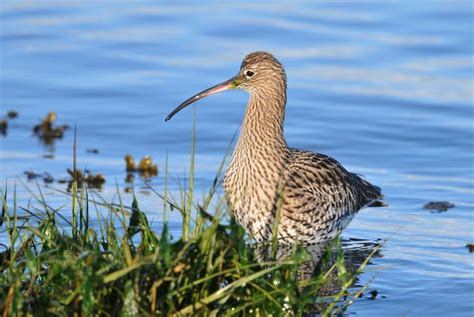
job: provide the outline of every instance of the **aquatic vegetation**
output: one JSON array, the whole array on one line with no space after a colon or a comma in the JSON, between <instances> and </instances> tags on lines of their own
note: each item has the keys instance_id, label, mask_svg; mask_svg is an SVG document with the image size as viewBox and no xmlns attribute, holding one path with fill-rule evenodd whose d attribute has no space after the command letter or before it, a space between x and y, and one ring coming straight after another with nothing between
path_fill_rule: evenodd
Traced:
<instances>
[{"instance_id":1,"label":"aquatic vegetation","mask_svg":"<svg viewBox=\"0 0 474 317\"><path fill-rule=\"evenodd\" d=\"M106 181L105 176L98 173L94 175L88 170L83 170L77 169L74 171L71 169L67 169L68 174L70 175L70 179L58 179L57 182L61 184L68 184L67 190L71 192L73 182L77 182L79 189L82 188L83 184L87 184L88 188L101 189ZM46 185L54 182L55 178L51 174L47 172L39 173L32 171L25 171L24 173L29 181L34 181L38 179L42 179Z\"/></svg>"},{"instance_id":2,"label":"aquatic vegetation","mask_svg":"<svg viewBox=\"0 0 474 317\"><path fill-rule=\"evenodd\" d=\"M467 248L469 253L474 253L474 243L468 243L466 244L466 248Z\"/></svg>"},{"instance_id":3,"label":"aquatic vegetation","mask_svg":"<svg viewBox=\"0 0 474 317\"><path fill-rule=\"evenodd\" d=\"M71 191L74 182L76 182L78 188L82 188L84 183L90 188L100 189L106 181L105 177L99 173L94 175L88 170L81 171L80 169L70 170L72 169L66 169L71 178L68 182L68 191Z\"/></svg>"},{"instance_id":4,"label":"aquatic vegetation","mask_svg":"<svg viewBox=\"0 0 474 317\"><path fill-rule=\"evenodd\" d=\"M140 171L142 173L147 174L151 176L156 176L158 173L158 168L156 164L153 164L152 159L150 156L145 156L140 162L138 166L138 171Z\"/></svg>"},{"instance_id":5,"label":"aquatic vegetation","mask_svg":"<svg viewBox=\"0 0 474 317\"><path fill-rule=\"evenodd\" d=\"M95 154L99 154L99 150L95 148L89 148L91 149L86 149L86 153Z\"/></svg>"},{"instance_id":6,"label":"aquatic vegetation","mask_svg":"<svg viewBox=\"0 0 474 317\"><path fill-rule=\"evenodd\" d=\"M0 121L0 135L6 136L8 131L8 119L13 119L17 117L18 115L19 114L15 111L8 111L6 115L6 118L1 118Z\"/></svg>"},{"instance_id":7,"label":"aquatic vegetation","mask_svg":"<svg viewBox=\"0 0 474 317\"><path fill-rule=\"evenodd\" d=\"M55 139L59 139L63 137L65 130L69 128L68 125L56 126L54 124L57 118L56 112L49 112L46 116L41 123L33 127L34 134L38 136L44 143L48 144L52 144Z\"/></svg>"},{"instance_id":8,"label":"aquatic vegetation","mask_svg":"<svg viewBox=\"0 0 474 317\"><path fill-rule=\"evenodd\" d=\"M134 159L131 155L127 154L124 158L126 163L126 167L127 175L126 182L132 183L134 179L133 172L138 172L142 177L146 178L150 178L158 175L158 168L157 164L154 164L152 159L150 156L146 156L141 159L137 166Z\"/></svg>"},{"instance_id":9,"label":"aquatic vegetation","mask_svg":"<svg viewBox=\"0 0 474 317\"><path fill-rule=\"evenodd\" d=\"M19 117L18 116L18 112L14 111L15 110L11 110L7 112L7 117L11 119Z\"/></svg>"},{"instance_id":10,"label":"aquatic vegetation","mask_svg":"<svg viewBox=\"0 0 474 317\"><path fill-rule=\"evenodd\" d=\"M451 208L455 207L455 205L454 204L447 201L431 201L433 202L426 203L423 207L424 209L431 210L439 212L444 212Z\"/></svg>"},{"instance_id":11,"label":"aquatic vegetation","mask_svg":"<svg viewBox=\"0 0 474 317\"><path fill-rule=\"evenodd\" d=\"M0 119L0 134L2 135L6 135L7 133L8 125L8 121L5 119Z\"/></svg>"},{"instance_id":12,"label":"aquatic vegetation","mask_svg":"<svg viewBox=\"0 0 474 317\"><path fill-rule=\"evenodd\" d=\"M35 180L39 178L42 178L45 184L53 183L55 180L53 176L52 176L47 172L41 173L37 173L33 171L25 171L24 173L29 181L31 181Z\"/></svg>"},{"instance_id":13,"label":"aquatic vegetation","mask_svg":"<svg viewBox=\"0 0 474 317\"><path fill-rule=\"evenodd\" d=\"M26 176L28 180L32 180L36 178L40 177L44 174L40 174L33 171L25 171L24 173Z\"/></svg>"},{"instance_id":14,"label":"aquatic vegetation","mask_svg":"<svg viewBox=\"0 0 474 317\"><path fill-rule=\"evenodd\" d=\"M130 155L128 154L124 157L126 164L126 168L127 172L134 172L136 170L136 166L134 158Z\"/></svg>"},{"instance_id":15,"label":"aquatic vegetation","mask_svg":"<svg viewBox=\"0 0 474 317\"><path fill-rule=\"evenodd\" d=\"M53 183L55 179L53 179L55 178L48 173L46 171L44 174L43 180L46 184Z\"/></svg>"}]
</instances>

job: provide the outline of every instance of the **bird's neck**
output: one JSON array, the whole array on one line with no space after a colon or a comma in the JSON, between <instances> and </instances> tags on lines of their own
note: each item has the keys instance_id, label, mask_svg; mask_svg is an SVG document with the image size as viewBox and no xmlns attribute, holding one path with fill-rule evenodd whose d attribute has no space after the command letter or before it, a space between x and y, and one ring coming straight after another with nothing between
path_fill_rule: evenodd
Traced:
<instances>
[{"instance_id":1,"label":"bird's neck","mask_svg":"<svg viewBox=\"0 0 474 317\"><path fill-rule=\"evenodd\" d=\"M283 126L284 122L286 101L286 88L281 89L275 89L274 94L270 91L264 92L254 92L250 95L250 99L246 110L242 126L241 133L237 147L241 150L244 149L248 152L254 152L258 150L258 152L270 155L284 155L288 148L284 136Z\"/></svg>"}]
</instances>

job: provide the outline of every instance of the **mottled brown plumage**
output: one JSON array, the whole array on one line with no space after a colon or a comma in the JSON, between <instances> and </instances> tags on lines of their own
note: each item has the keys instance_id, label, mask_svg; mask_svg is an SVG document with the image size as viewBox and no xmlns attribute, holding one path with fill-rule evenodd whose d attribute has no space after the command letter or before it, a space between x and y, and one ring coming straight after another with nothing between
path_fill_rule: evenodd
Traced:
<instances>
[{"instance_id":1,"label":"mottled brown plumage","mask_svg":"<svg viewBox=\"0 0 474 317\"><path fill-rule=\"evenodd\" d=\"M250 96L242 126L240 136L224 179L225 192L230 207L236 219L256 241L272 240L275 217L279 209L281 217L278 228L278 237L281 242L299 242L310 244L328 240L334 237L344 229L358 210L373 203L382 198L380 189L343 168L336 160L321 154L289 148L284 137L283 129L286 101L286 77L284 69L280 62L268 52L254 52L245 57L238 75L223 83L204 91L189 99L179 106L168 116L167 121L177 112L192 103L204 97L223 90L240 88L249 92Z\"/></svg>"}]
</instances>

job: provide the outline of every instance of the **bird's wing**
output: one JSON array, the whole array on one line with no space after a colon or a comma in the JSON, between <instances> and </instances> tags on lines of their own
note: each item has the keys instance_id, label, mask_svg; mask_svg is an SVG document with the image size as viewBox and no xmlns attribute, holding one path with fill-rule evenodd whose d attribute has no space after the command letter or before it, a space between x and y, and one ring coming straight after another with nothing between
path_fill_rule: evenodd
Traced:
<instances>
[{"instance_id":1,"label":"bird's wing","mask_svg":"<svg viewBox=\"0 0 474 317\"><path fill-rule=\"evenodd\" d=\"M333 158L322 154L305 151L296 150L292 150L284 194L284 204L286 212L294 213L290 217L302 218L298 220L311 218L320 219L327 217L339 218L348 214L356 213L360 209L381 197L380 189L372 185L355 174L349 172Z\"/></svg>"}]
</instances>

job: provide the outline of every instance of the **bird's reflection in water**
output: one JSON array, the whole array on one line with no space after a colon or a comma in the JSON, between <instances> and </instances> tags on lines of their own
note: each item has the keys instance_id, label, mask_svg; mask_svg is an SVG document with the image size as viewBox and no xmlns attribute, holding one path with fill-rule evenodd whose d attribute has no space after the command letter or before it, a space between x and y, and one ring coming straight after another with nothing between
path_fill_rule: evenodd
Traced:
<instances>
[{"instance_id":1,"label":"bird's reflection in water","mask_svg":"<svg viewBox=\"0 0 474 317\"><path fill-rule=\"evenodd\" d=\"M315 294L317 297L332 296L338 293L343 287L344 279L338 278L341 274L341 265L346 277L345 281L348 281L347 277L353 277L351 287L362 287L357 284L358 280L357 276L359 268L367 261L366 265L372 265L371 259L378 258L383 256L381 248L384 241L379 239L374 241L353 238L332 241L320 244L314 244L309 246L283 245L278 245L275 250L271 245L255 244L251 246L258 261L262 263L276 261L284 261L293 259L298 248L302 249L310 255L305 260L301 262L297 269L296 278L299 284L298 291L300 293L305 291L305 282L319 275L326 275L326 279L320 286ZM320 301L314 305L311 312L316 313L323 311L328 304Z\"/></svg>"},{"instance_id":2,"label":"bird's reflection in water","mask_svg":"<svg viewBox=\"0 0 474 317\"><path fill-rule=\"evenodd\" d=\"M383 256L380 248L382 244L382 240L373 241L360 239L341 239L340 246L344 256L344 262L346 269L349 273L355 272L368 257L375 258ZM310 279L316 269L330 268L335 263L337 255L337 242L331 241L319 244L314 244L307 246L300 246L312 256L308 261L304 261L300 267L298 280ZM287 260L293 256L297 247L296 245L277 245L275 253L271 245L255 244L251 246L258 260L262 262L279 261ZM324 262L322 259L324 255L325 257Z\"/></svg>"}]
</instances>

